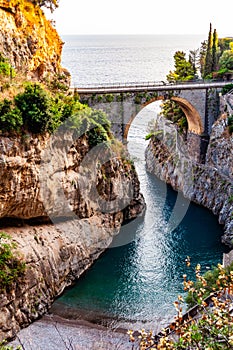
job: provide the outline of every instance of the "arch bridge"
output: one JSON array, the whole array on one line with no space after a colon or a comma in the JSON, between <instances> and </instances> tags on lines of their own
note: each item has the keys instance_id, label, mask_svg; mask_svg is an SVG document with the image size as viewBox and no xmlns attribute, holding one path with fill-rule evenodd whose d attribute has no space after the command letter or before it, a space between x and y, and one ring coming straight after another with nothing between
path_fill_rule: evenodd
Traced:
<instances>
[{"instance_id":1,"label":"arch bridge","mask_svg":"<svg viewBox=\"0 0 233 350\"><path fill-rule=\"evenodd\" d=\"M171 99L178 103L185 115L188 123L188 138L192 144L198 144L198 149L201 149L203 142L206 144L211 131L212 125L219 115L219 94L223 86L230 83L227 81L208 81L199 80L190 82L178 82L174 84L162 82L133 83L119 84L108 84L95 86L91 85L74 88L73 91L79 95L81 102L86 103L93 108L103 110L108 115L112 125L112 131L117 138L123 141L127 140L128 131L132 122L141 109L153 102L159 100Z\"/></svg>"}]
</instances>

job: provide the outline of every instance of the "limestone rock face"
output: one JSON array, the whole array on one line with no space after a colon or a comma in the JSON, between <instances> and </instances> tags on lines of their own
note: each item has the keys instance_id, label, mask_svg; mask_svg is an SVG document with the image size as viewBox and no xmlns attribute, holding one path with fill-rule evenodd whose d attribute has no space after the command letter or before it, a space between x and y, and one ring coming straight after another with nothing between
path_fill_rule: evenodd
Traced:
<instances>
[{"instance_id":1,"label":"limestone rock face","mask_svg":"<svg viewBox=\"0 0 233 350\"><path fill-rule=\"evenodd\" d=\"M226 117L222 116L213 126L209 144L207 151L205 164L201 164L195 161L185 149L185 144L179 144L178 138L174 138L176 142L171 143L171 133L162 137L155 137L151 140L146 153L146 159L147 169L164 181L170 184L176 190L182 192L185 197L211 210L219 218L219 222L224 225L225 233L221 240L229 246L233 248L233 221L232 217L233 209L233 150L233 136L228 134Z\"/></svg>"},{"instance_id":2,"label":"limestone rock face","mask_svg":"<svg viewBox=\"0 0 233 350\"><path fill-rule=\"evenodd\" d=\"M0 230L8 233L16 244L19 252L26 264L26 274L6 290L0 289L0 341L14 337L21 328L28 325L48 310L55 298L61 294L64 289L75 281L111 243L123 223L144 213L145 205L144 200L140 192L139 180L131 162L127 157L127 151L122 158L123 146L116 145L117 152L112 151L107 145L101 147L90 145L87 136L74 137L78 130L65 130L61 129L61 133L51 136L47 135L33 136L25 134L12 137L0 136ZM28 0L0 0L0 51L24 78L38 81L49 80L61 74L65 77L63 81L69 82L69 73L61 67L62 42L53 26L46 19L41 9Z\"/></svg>"},{"instance_id":3,"label":"limestone rock face","mask_svg":"<svg viewBox=\"0 0 233 350\"><path fill-rule=\"evenodd\" d=\"M135 218L143 213L145 207L136 172L130 161L126 157L122 158L109 152L107 148L90 147L85 135L76 140L72 139L72 131L58 136L54 139L47 135L35 137L25 135L21 138L0 137L0 231L8 232L17 245L17 249L26 261L26 274L9 291L0 293L0 339L13 337L19 329L26 326L47 311L56 297L88 268L93 262L110 244L124 221Z\"/></svg>"},{"instance_id":4,"label":"limestone rock face","mask_svg":"<svg viewBox=\"0 0 233 350\"><path fill-rule=\"evenodd\" d=\"M112 217L108 215L79 220L74 220L71 222L54 225L28 226L5 228L4 231L10 234L27 264L26 273L9 291L0 293L0 339L10 338L15 336L20 329L28 325L46 312L49 308L56 297L88 268L108 246L111 242L113 237L119 230L122 219L122 215L118 213L118 217Z\"/></svg>"},{"instance_id":5,"label":"limestone rock face","mask_svg":"<svg viewBox=\"0 0 233 350\"><path fill-rule=\"evenodd\" d=\"M227 127L227 116L222 114L222 117L216 122L211 135L210 142L207 154L206 161L207 159L207 164L216 168L223 174L233 179L233 139L232 135L229 135Z\"/></svg>"},{"instance_id":6,"label":"limestone rock face","mask_svg":"<svg viewBox=\"0 0 233 350\"><path fill-rule=\"evenodd\" d=\"M19 137L0 137L0 218L37 219L44 221L57 218L87 218L100 213L115 213L122 210L128 218L137 216L137 211L133 214L136 204L142 200L139 183L136 173L129 160L111 154L107 149L95 147L91 151L86 136L73 140L73 132L56 136L54 140L48 136L32 137L24 134L23 140Z\"/></svg>"},{"instance_id":7,"label":"limestone rock face","mask_svg":"<svg viewBox=\"0 0 233 350\"><path fill-rule=\"evenodd\" d=\"M33 5L32 2L25 0L0 0L0 51L20 73L30 79L43 80L46 78L51 78L56 74L64 74L69 81L69 72L61 67L61 56L63 43L56 30L52 25L51 22L46 19L44 14L40 7Z\"/></svg>"}]
</instances>

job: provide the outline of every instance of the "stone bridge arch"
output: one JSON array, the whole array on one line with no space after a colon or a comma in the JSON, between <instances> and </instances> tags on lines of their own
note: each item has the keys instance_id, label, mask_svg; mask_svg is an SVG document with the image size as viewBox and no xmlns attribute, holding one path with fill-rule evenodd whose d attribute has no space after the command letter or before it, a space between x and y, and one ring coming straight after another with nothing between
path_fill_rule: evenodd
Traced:
<instances>
[{"instance_id":1,"label":"stone bridge arch","mask_svg":"<svg viewBox=\"0 0 233 350\"><path fill-rule=\"evenodd\" d=\"M170 99L178 103L185 115L188 123L188 131L198 135L200 135L204 133L204 127L201 116L200 115L196 108L188 101L186 99L179 97L174 96Z\"/></svg>"},{"instance_id":2,"label":"stone bridge arch","mask_svg":"<svg viewBox=\"0 0 233 350\"><path fill-rule=\"evenodd\" d=\"M117 139L124 140L127 138L129 128L132 122L141 109L153 102L159 100L163 100L170 98L177 102L185 113L188 123L188 128L189 134L200 136L204 134L209 135L211 131L211 127L218 116L219 111L218 104L219 98L218 93L218 89L209 89L205 87L196 89L181 85L178 90L170 86L170 88L163 86L159 87L159 90L142 88L138 90L129 89L125 88L121 90L119 89L100 90L96 89L92 92L85 88L83 92L78 92L80 98L80 102L86 103L92 108L104 110L112 123L112 130Z\"/></svg>"},{"instance_id":3,"label":"stone bridge arch","mask_svg":"<svg viewBox=\"0 0 233 350\"><path fill-rule=\"evenodd\" d=\"M86 88L77 91L81 102L85 103L94 108L103 110L108 116L112 124L112 131L116 138L122 141L126 140L130 126L132 122L141 109L155 101L168 99L169 98L177 102L182 109L187 119L188 124L187 143L190 150L190 154L198 161L203 161L208 144L212 126L214 122L218 117L219 113L219 87L206 84L181 84L168 86L163 84L162 86L147 88L142 86L111 88L92 89Z\"/></svg>"},{"instance_id":4,"label":"stone bridge arch","mask_svg":"<svg viewBox=\"0 0 233 350\"><path fill-rule=\"evenodd\" d=\"M175 96L171 96L171 100L175 101L180 106L186 117L188 124L188 132L190 132L197 135L200 135L204 133L204 128L202 120L200 115L196 108L188 101L184 98L179 97ZM137 115L140 111L141 110L150 104L157 101L167 99L166 95L160 95L156 97L153 97L151 100L147 101L141 105L137 113L132 115L127 123L124 128L124 132L123 139L127 140L128 133L131 125L133 121Z\"/></svg>"}]
</instances>

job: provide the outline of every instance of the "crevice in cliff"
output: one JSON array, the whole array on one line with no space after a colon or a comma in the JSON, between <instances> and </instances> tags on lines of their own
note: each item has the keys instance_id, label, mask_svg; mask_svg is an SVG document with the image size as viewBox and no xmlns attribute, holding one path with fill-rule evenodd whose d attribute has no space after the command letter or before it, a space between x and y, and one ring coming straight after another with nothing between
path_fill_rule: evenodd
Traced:
<instances>
[{"instance_id":1,"label":"crevice in cliff","mask_svg":"<svg viewBox=\"0 0 233 350\"><path fill-rule=\"evenodd\" d=\"M0 228L3 229L9 227L15 227L32 226L36 226L52 224L52 222L50 218L48 217L37 217L29 219L24 219L12 217L3 217L5 218L0 218Z\"/></svg>"}]
</instances>

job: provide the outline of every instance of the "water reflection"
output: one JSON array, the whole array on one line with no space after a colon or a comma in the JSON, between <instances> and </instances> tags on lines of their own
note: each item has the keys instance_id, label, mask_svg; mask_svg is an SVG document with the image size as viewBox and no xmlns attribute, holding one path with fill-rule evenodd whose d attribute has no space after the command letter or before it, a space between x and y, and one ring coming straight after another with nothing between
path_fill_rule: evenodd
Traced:
<instances>
[{"instance_id":1,"label":"water reflection","mask_svg":"<svg viewBox=\"0 0 233 350\"><path fill-rule=\"evenodd\" d=\"M73 317L85 318L95 322L101 322L105 319L116 320L117 326L135 323L136 328L143 323L152 324L164 325L174 316L175 312L172 306L178 295L183 293L183 273L187 274L189 278L194 278L194 270L197 263L201 264L203 271L212 265L222 261L222 255L226 248L221 243L220 238L223 233L222 228L218 223L216 218L206 209L196 205L179 196L180 203L185 209L186 214L178 226L173 230L169 230L168 222L177 200L177 194L168 186L145 171L144 153L147 143L144 138L146 131L146 119L149 113L144 112L146 116L136 118L129 134L129 150L137 159L135 163L140 180L141 188L147 204L147 210L143 219L138 219L123 226L120 235L116 237L112 248L108 249L102 256L80 279L74 287L66 292L53 306L56 310L62 306L63 314L65 309L67 314L72 313ZM122 236L130 244L118 246L117 242L122 242ZM188 255L191 259L191 266L187 268L185 260Z\"/></svg>"}]
</instances>

